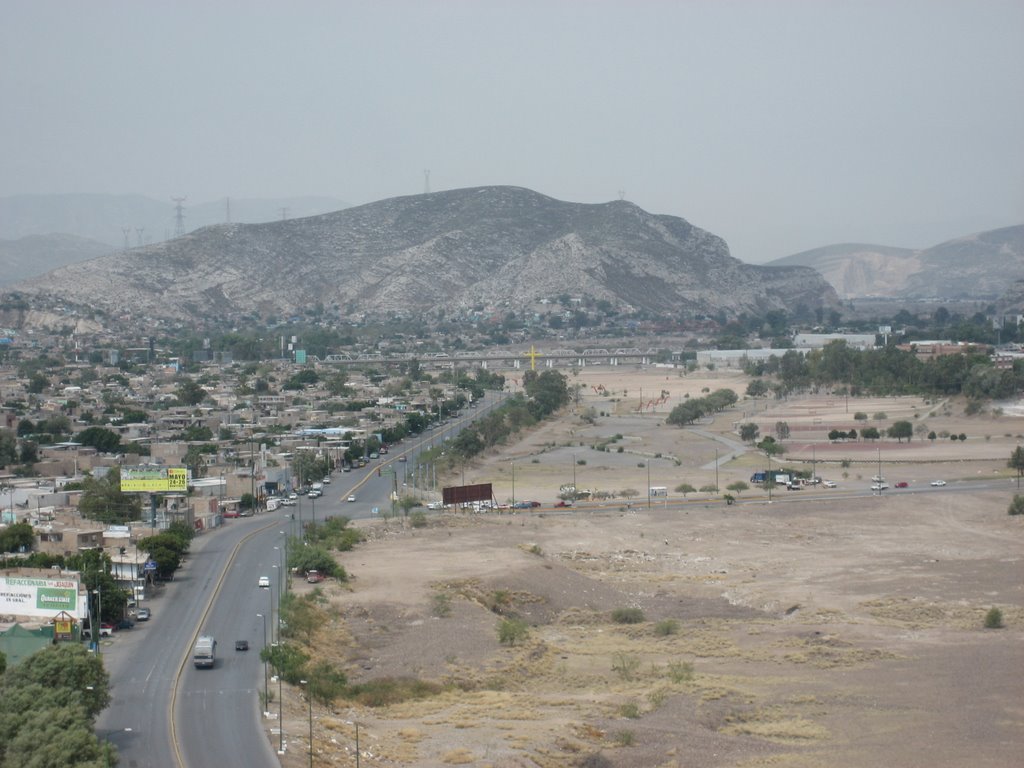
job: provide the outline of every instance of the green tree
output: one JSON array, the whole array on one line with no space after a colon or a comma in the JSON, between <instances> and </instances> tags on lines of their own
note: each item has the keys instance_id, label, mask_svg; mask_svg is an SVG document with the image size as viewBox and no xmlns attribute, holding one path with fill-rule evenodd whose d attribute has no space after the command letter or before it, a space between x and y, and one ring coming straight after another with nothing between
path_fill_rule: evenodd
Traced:
<instances>
[{"instance_id":1,"label":"green tree","mask_svg":"<svg viewBox=\"0 0 1024 768\"><path fill-rule=\"evenodd\" d=\"M784 440L789 439L791 431L787 422L781 421L776 422L775 428L776 438L779 440Z\"/></svg>"},{"instance_id":2,"label":"green tree","mask_svg":"<svg viewBox=\"0 0 1024 768\"><path fill-rule=\"evenodd\" d=\"M1007 464L1009 468L1014 469L1017 475L1017 488L1020 489L1020 484L1021 476L1024 475L1024 448L1018 446L1011 454Z\"/></svg>"},{"instance_id":3,"label":"green tree","mask_svg":"<svg viewBox=\"0 0 1024 768\"><path fill-rule=\"evenodd\" d=\"M5 467L16 463L18 454L16 437L11 430L0 429L0 468Z\"/></svg>"},{"instance_id":4,"label":"green tree","mask_svg":"<svg viewBox=\"0 0 1024 768\"><path fill-rule=\"evenodd\" d=\"M141 501L139 495L122 493L120 489L120 469L114 466L101 478L86 477L83 481L83 493L79 501L79 510L84 517L106 523L122 524L141 519Z\"/></svg>"},{"instance_id":5,"label":"green tree","mask_svg":"<svg viewBox=\"0 0 1024 768\"><path fill-rule=\"evenodd\" d=\"M745 442L752 443L759 437L759 428L757 424L748 422L740 425L740 437Z\"/></svg>"},{"instance_id":6,"label":"green tree","mask_svg":"<svg viewBox=\"0 0 1024 768\"><path fill-rule=\"evenodd\" d=\"M106 428L97 426L91 426L80 432L75 435L75 441L83 445L95 448L98 453L115 453L120 452L121 448L120 436L115 432Z\"/></svg>"},{"instance_id":7,"label":"green tree","mask_svg":"<svg viewBox=\"0 0 1024 768\"><path fill-rule=\"evenodd\" d=\"M1024 496L1019 494L1015 494L1008 508L1008 515L1015 516L1024 514Z\"/></svg>"},{"instance_id":8,"label":"green tree","mask_svg":"<svg viewBox=\"0 0 1024 768\"><path fill-rule=\"evenodd\" d=\"M31 552L34 542L34 533L31 523L15 523L0 529L0 552Z\"/></svg>"},{"instance_id":9,"label":"green tree","mask_svg":"<svg viewBox=\"0 0 1024 768\"><path fill-rule=\"evenodd\" d=\"M900 420L893 423L887 430L887 436L891 438L895 438L901 443L903 438L910 440L913 434L913 424L909 421Z\"/></svg>"},{"instance_id":10,"label":"green tree","mask_svg":"<svg viewBox=\"0 0 1024 768\"><path fill-rule=\"evenodd\" d=\"M691 484L687 483L681 483L674 488L675 492L683 494L685 500L687 493L695 492L696 490Z\"/></svg>"},{"instance_id":11,"label":"green tree","mask_svg":"<svg viewBox=\"0 0 1024 768\"><path fill-rule=\"evenodd\" d=\"M194 406L204 401L207 397L207 393L200 384L191 379L184 379L180 381L175 393L177 399L182 405L189 406Z\"/></svg>"},{"instance_id":12,"label":"green tree","mask_svg":"<svg viewBox=\"0 0 1024 768\"><path fill-rule=\"evenodd\" d=\"M764 379L756 378L749 383L746 390L746 395L750 397L763 397L767 395L769 391L769 385Z\"/></svg>"}]
</instances>

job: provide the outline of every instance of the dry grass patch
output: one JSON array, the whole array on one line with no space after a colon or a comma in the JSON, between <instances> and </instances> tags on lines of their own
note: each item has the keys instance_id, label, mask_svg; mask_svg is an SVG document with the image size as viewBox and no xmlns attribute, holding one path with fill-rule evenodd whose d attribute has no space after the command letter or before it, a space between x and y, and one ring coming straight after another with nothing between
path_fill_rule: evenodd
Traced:
<instances>
[{"instance_id":1,"label":"dry grass patch","mask_svg":"<svg viewBox=\"0 0 1024 768\"><path fill-rule=\"evenodd\" d=\"M872 616L886 624L919 630L943 628L965 630L983 628L985 615L992 606L988 605L981 606L969 604L965 601L954 603L940 603L919 598L894 597L868 601L861 604ZM1024 621L1024 608L1002 607L1004 625L1014 624L1019 627Z\"/></svg>"},{"instance_id":2,"label":"dry grass patch","mask_svg":"<svg viewBox=\"0 0 1024 768\"><path fill-rule=\"evenodd\" d=\"M721 732L736 735L749 735L767 739L779 743L790 744L824 740L830 737L829 731L823 726L809 719L787 713L777 708L769 708L750 711L731 715L726 718L726 725L720 728Z\"/></svg>"}]
</instances>

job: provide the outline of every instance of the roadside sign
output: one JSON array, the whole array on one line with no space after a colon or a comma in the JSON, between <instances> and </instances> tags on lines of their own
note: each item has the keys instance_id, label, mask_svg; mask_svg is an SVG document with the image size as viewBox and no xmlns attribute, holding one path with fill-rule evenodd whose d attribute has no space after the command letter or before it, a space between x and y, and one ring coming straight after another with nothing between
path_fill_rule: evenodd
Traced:
<instances>
[{"instance_id":1,"label":"roadside sign","mask_svg":"<svg viewBox=\"0 0 1024 768\"><path fill-rule=\"evenodd\" d=\"M371 510L371 515L375 515L379 514L379 507L374 506Z\"/></svg>"}]
</instances>

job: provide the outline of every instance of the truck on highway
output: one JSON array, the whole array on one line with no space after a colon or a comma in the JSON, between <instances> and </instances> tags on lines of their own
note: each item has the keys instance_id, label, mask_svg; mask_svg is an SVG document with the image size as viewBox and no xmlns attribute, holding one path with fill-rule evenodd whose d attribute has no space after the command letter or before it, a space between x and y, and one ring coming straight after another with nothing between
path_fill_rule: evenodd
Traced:
<instances>
[{"instance_id":1,"label":"truck on highway","mask_svg":"<svg viewBox=\"0 0 1024 768\"><path fill-rule=\"evenodd\" d=\"M193 658L194 666L198 668L212 668L215 664L216 640L210 636L199 636L194 647Z\"/></svg>"}]
</instances>

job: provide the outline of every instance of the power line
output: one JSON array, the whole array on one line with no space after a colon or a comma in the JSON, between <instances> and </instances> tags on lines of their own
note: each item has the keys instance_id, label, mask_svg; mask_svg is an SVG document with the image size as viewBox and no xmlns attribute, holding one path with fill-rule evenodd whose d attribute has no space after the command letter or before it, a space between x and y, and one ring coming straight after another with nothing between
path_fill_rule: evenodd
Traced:
<instances>
[{"instance_id":1,"label":"power line","mask_svg":"<svg viewBox=\"0 0 1024 768\"><path fill-rule=\"evenodd\" d=\"M176 220L174 233L174 237L179 237L185 235L184 222L183 203L188 197L171 197L172 201L175 202Z\"/></svg>"}]
</instances>

